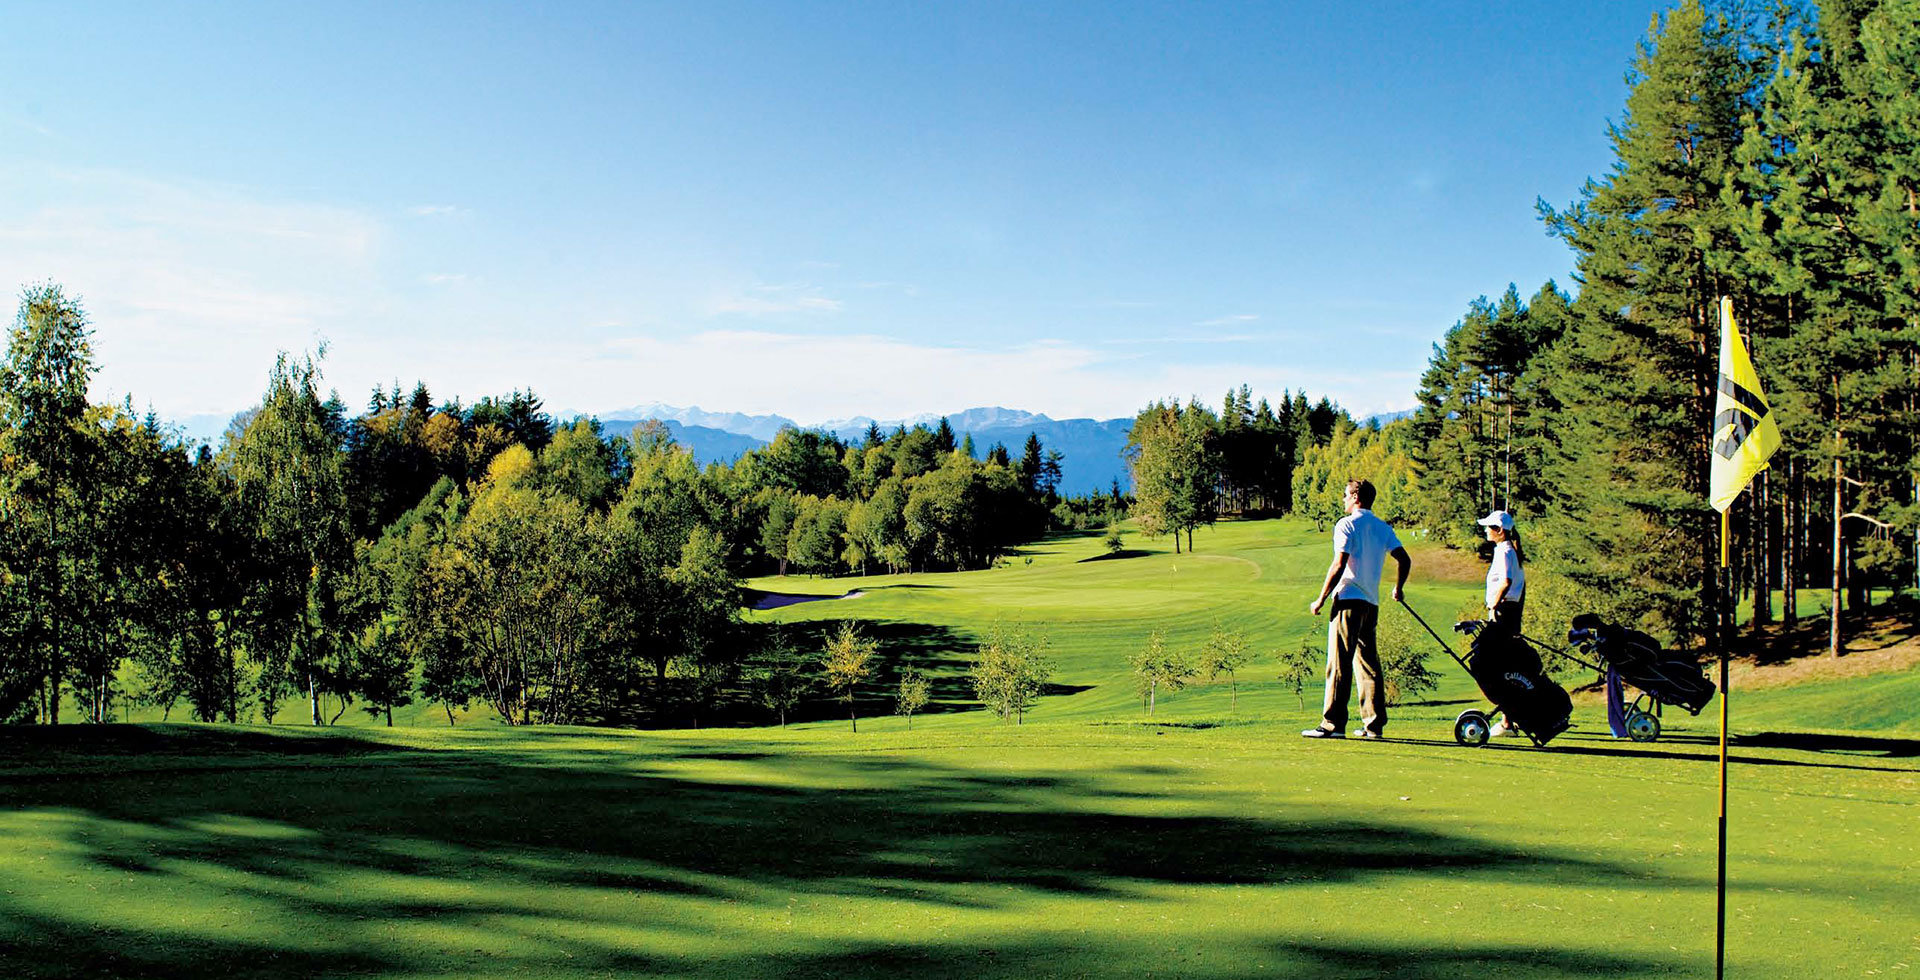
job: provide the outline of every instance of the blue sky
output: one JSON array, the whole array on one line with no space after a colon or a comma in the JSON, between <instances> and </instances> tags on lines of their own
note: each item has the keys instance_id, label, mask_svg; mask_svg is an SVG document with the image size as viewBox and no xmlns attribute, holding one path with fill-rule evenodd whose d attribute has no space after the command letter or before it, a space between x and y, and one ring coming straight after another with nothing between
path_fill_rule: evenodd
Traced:
<instances>
[{"instance_id":1,"label":"blue sky","mask_svg":"<svg viewBox=\"0 0 1920 980\"><path fill-rule=\"evenodd\" d=\"M239 410L257 399L275 352L328 343L327 380L358 406L373 383L426 381L438 397L474 397L531 385L556 409L604 413L646 401L781 414L807 422L862 413L888 418L998 404L1065 417L1127 415L1155 397L1218 399L1241 381L1267 396L1300 386L1367 413L1408 407L1430 346L1478 295L1568 280L1572 257L1535 219L1536 196L1562 205L1611 163L1605 128L1625 103L1624 73L1659 4L1637 2L1485 4L700 4L426 5L10 5L0 52L0 279L13 286L53 279L82 296L96 328L97 398L129 396L169 417Z\"/></svg>"}]
</instances>

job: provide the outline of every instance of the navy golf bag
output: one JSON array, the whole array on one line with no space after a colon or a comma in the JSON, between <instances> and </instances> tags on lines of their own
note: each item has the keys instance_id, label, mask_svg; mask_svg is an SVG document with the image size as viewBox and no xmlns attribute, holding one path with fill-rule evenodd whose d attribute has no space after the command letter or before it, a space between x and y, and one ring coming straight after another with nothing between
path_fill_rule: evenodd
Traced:
<instances>
[{"instance_id":1,"label":"navy golf bag","mask_svg":"<svg viewBox=\"0 0 1920 980\"><path fill-rule=\"evenodd\" d=\"M1569 639L1599 658L1616 672L1624 682L1638 689L1657 702L1679 706L1696 715L1710 703L1717 689L1690 653L1665 650L1654 638L1643 632L1607 623L1594 614L1584 614L1573 619Z\"/></svg>"}]
</instances>

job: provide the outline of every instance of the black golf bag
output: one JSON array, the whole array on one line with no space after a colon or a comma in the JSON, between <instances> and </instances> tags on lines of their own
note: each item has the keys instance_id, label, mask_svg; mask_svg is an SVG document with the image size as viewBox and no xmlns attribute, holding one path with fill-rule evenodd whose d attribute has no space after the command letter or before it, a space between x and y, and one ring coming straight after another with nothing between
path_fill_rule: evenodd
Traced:
<instances>
[{"instance_id":1,"label":"black golf bag","mask_svg":"<svg viewBox=\"0 0 1920 980\"><path fill-rule=\"evenodd\" d=\"M1486 697L1501 710L1508 720L1541 744L1568 729L1572 705L1569 694L1545 673L1540 656L1526 639L1497 626L1487 626L1474 635L1466 661L1467 669Z\"/></svg>"}]
</instances>

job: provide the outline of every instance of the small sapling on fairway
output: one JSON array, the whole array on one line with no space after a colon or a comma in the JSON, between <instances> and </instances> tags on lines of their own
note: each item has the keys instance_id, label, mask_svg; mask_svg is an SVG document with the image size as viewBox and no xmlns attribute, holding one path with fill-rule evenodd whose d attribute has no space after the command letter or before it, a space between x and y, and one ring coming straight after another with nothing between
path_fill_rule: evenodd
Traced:
<instances>
[{"instance_id":1,"label":"small sapling on fairway","mask_svg":"<svg viewBox=\"0 0 1920 980\"><path fill-rule=\"evenodd\" d=\"M1384 696L1388 705L1402 705L1410 698L1436 689L1439 675L1428 665L1430 648L1415 641L1419 638L1409 627L1404 616L1390 618L1382 616L1377 628L1377 641L1385 687Z\"/></svg>"},{"instance_id":2,"label":"small sapling on fairway","mask_svg":"<svg viewBox=\"0 0 1920 980\"><path fill-rule=\"evenodd\" d=\"M1170 692L1183 688L1196 672L1195 665L1183 654L1167 649L1163 632L1155 631L1149 637L1146 646L1132 657L1130 662L1137 680L1138 688L1150 716L1154 714L1158 692L1163 688Z\"/></svg>"},{"instance_id":3,"label":"small sapling on fairway","mask_svg":"<svg viewBox=\"0 0 1920 980\"><path fill-rule=\"evenodd\" d=\"M1123 536L1117 521L1109 523L1103 540L1106 552L1111 555L1116 555L1124 550Z\"/></svg>"},{"instance_id":4,"label":"small sapling on fairway","mask_svg":"<svg viewBox=\"0 0 1920 980\"><path fill-rule=\"evenodd\" d=\"M1326 655L1317 637L1310 634L1293 647L1282 647L1275 652L1281 669L1278 677L1284 689L1289 690L1296 695L1301 707L1305 708L1304 691L1307 684L1315 675L1316 670Z\"/></svg>"},{"instance_id":5,"label":"small sapling on fairway","mask_svg":"<svg viewBox=\"0 0 1920 980\"><path fill-rule=\"evenodd\" d=\"M857 720L854 707L856 686L870 676L873 670L872 663L878 648L877 642L862 636L852 622L843 622L838 630L830 636L821 656L825 685L848 705L850 722L853 730L857 733Z\"/></svg>"},{"instance_id":6,"label":"small sapling on fairway","mask_svg":"<svg viewBox=\"0 0 1920 980\"><path fill-rule=\"evenodd\" d=\"M970 675L977 698L1003 721L1023 722L1024 714L1034 704L1053 672L1053 665L1046 655L1046 641L1018 628L996 624L989 629L986 639L980 646Z\"/></svg>"},{"instance_id":7,"label":"small sapling on fairway","mask_svg":"<svg viewBox=\"0 0 1920 980\"><path fill-rule=\"evenodd\" d=\"M797 706L813 683L808 675L809 659L795 647L788 630L776 626L767 643L747 672L748 688L759 703L775 714L781 727L785 727L788 713Z\"/></svg>"},{"instance_id":8,"label":"small sapling on fairway","mask_svg":"<svg viewBox=\"0 0 1920 980\"><path fill-rule=\"evenodd\" d=\"M914 713L930 701L930 683L922 671L910 667L902 671L896 702L896 712L906 719L906 728L911 729L911 720Z\"/></svg>"},{"instance_id":9,"label":"small sapling on fairway","mask_svg":"<svg viewBox=\"0 0 1920 980\"><path fill-rule=\"evenodd\" d=\"M1229 677L1232 706L1237 708L1237 681L1236 672L1252 660L1251 647L1243 631L1228 631L1217 622L1201 651L1199 667L1207 672L1209 683L1223 673Z\"/></svg>"}]
</instances>

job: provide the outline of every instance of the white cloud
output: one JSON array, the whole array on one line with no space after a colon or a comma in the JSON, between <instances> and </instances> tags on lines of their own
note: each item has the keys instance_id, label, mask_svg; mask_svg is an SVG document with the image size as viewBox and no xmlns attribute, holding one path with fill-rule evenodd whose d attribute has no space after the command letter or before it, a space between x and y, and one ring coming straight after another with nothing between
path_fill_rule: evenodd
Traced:
<instances>
[{"instance_id":1,"label":"white cloud","mask_svg":"<svg viewBox=\"0 0 1920 980\"><path fill-rule=\"evenodd\" d=\"M707 305L705 312L711 315L736 315L759 316L799 313L838 313L845 307L842 301L825 296L820 288L809 284L762 284L721 292Z\"/></svg>"},{"instance_id":2,"label":"white cloud","mask_svg":"<svg viewBox=\"0 0 1920 980\"><path fill-rule=\"evenodd\" d=\"M418 217L441 217L467 213L464 209L451 205L417 205L407 209L408 214Z\"/></svg>"},{"instance_id":3,"label":"white cloud","mask_svg":"<svg viewBox=\"0 0 1920 980\"><path fill-rule=\"evenodd\" d=\"M1197 322L1196 326L1208 327L1227 326L1254 322L1261 318L1256 314L1235 314Z\"/></svg>"},{"instance_id":4,"label":"white cloud","mask_svg":"<svg viewBox=\"0 0 1920 980\"><path fill-rule=\"evenodd\" d=\"M317 333L378 299L375 271L385 232L378 221L350 209L305 203L256 200L233 188L160 182L111 172L0 174L0 275L11 283L57 281L82 300L96 328L96 397L134 396L176 414L234 409L256 394L276 351L313 346Z\"/></svg>"}]
</instances>

